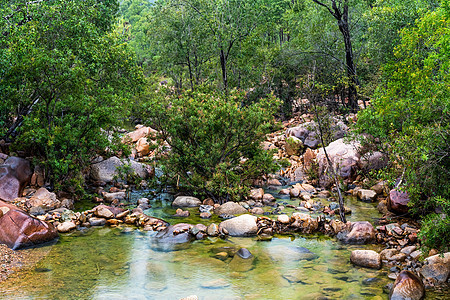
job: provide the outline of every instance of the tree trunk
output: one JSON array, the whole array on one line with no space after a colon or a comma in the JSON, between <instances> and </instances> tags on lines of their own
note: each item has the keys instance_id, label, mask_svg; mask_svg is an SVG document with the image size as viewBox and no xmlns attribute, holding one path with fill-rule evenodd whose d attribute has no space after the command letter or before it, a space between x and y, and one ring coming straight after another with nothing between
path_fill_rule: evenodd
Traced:
<instances>
[{"instance_id":1,"label":"tree trunk","mask_svg":"<svg viewBox=\"0 0 450 300\"><path fill-rule=\"evenodd\" d=\"M226 59L225 54L222 48L220 51L220 60L222 72L222 76L224 89L226 92L228 85L227 76L226 63Z\"/></svg>"}]
</instances>

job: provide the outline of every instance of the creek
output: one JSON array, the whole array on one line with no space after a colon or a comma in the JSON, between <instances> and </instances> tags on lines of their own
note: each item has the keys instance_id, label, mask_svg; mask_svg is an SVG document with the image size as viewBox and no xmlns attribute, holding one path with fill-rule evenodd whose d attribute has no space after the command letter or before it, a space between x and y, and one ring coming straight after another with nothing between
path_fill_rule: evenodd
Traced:
<instances>
[{"instance_id":1,"label":"creek","mask_svg":"<svg viewBox=\"0 0 450 300\"><path fill-rule=\"evenodd\" d=\"M33 249L33 251L49 252L37 264L28 270L15 274L0 286L1 299L178 299L196 294L200 299L387 299L382 287L391 281L387 277L388 270L374 270L353 266L349 261L351 251L357 249L371 249L380 251L382 246L378 245L353 246L340 244L336 239L321 235L292 235L275 236L271 241L262 241L255 237L242 238L230 237L225 240L210 237L187 244L181 248L159 247L155 240L155 233L129 226L89 228L62 235L56 245ZM178 218L171 216L176 212L171 206L170 196L163 194L151 202L152 206L145 214L165 219L172 224L183 222L193 224L202 223L206 225L221 222L216 215L210 220L199 219L198 209L190 209L191 216L187 218ZM363 220L373 221L379 215L374 204L361 202L353 198L346 198L346 205L354 211L349 217L350 221ZM243 270L242 266L231 264L233 252L246 247L254 256L253 262ZM131 201L146 195L141 192L134 192ZM281 204L299 202L288 199L276 199ZM287 207L283 212L292 213ZM275 196L277 191L271 191Z\"/></svg>"}]
</instances>

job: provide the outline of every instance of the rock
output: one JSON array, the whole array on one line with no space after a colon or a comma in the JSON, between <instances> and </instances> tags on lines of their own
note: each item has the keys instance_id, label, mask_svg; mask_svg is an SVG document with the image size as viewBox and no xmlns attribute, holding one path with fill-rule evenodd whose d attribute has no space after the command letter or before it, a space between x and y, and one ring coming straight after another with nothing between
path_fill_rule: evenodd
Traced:
<instances>
[{"instance_id":1,"label":"rock","mask_svg":"<svg viewBox=\"0 0 450 300\"><path fill-rule=\"evenodd\" d=\"M219 227L214 223L210 224L207 228L207 231L206 231L209 236L218 236L220 234L219 229Z\"/></svg>"},{"instance_id":2,"label":"rock","mask_svg":"<svg viewBox=\"0 0 450 300\"><path fill-rule=\"evenodd\" d=\"M209 212L213 210L214 208L214 207L210 205L206 205L204 204L199 206L199 211L202 212Z\"/></svg>"},{"instance_id":3,"label":"rock","mask_svg":"<svg viewBox=\"0 0 450 300\"><path fill-rule=\"evenodd\" d=\"M127 133L123 139L124 144L125 143L135 143L142 138L152 137L156 137L157 131L153 129L150 127L142 127L132 132Z\"/></svg>"},{"instance_id":4,"label":"rock","mask_svg":"<svg viewBox=\"0 0 450 300\"><path fill-rule=\"evenodd\" d=\"M357 221L359 222L354 222L350 224L350 231L340 232L336 237L342 242L348 244L365 244L372 243L375 239L376 232L372 225L366 221Z\"/></svg>"},{"instance_id":5,"label":"rock","mask_svg":"<svg viewBox=\"0 0 450 300\"><path fill-rule=\"evenodd\" d=\"M269 255L272 260L281 262L285 261L288 262L305 260L310 261L318 258L318 255L312 252L308 249L304 247L290 246L285 246L279 245L277 246L272 246L268 248Z\"/></svg>"},{"instance_id":6,"label":"rock","mask_svg":"<svg viewBox=\"0 0 450 300\"><path fill-rule=\"evenodd\" d=\"M250 192L249 197L254 200L262 200L264 194L264 190L261 188L257 188L259 189L254 189L250 190Z\"/></svg>"},{"instance_id":7,"label":"rock","mask_svg":"<svg viewBox=\"0 0 450 300\"><path fill-rule=\"evenodd\" d=\"M60 223L57 227L58 232L65 233L70 231L76 228L76 224L74 222L70 221L65 221L67 222Z\"/></svg>"},{"instance_id":8,"label":"rock","mask_svg":"<svg viewBox=\"0 0 450 300\"><path fill-rule=\"evenodd\" d=\"M118 172L115 170L119 167L123 166L123 164L121 160L115 156L112 157L95 164L91 165L90 170L90 176L92 180L97 181L112 182L115 178L115 176L119 176Z\"/></svg>"},{"instance_id":9,"label":"rock","mask_svg":"<svg viewBox=\"0 0 450 300\"><path fill-rule=\"evenodd\" d=\"M217 279L201 284L201 287L205 289L220 289L225 288L230 286L230 284L226 281L223 279Z\"/></svg>"},{"instance_id":10,"label":"rock","mask_svg":"<svg viewBox=\"0 0 450 300\"><path fill-rule=\"evenodd\" d=\"M407 205L409 201L409 196L407 192L402 192L394 189L389 192L389 195L387 201L388 209L392 212L396 213L397 214L404 214L408 213L409 209Z\"/></svg>"},{"instance_id":11,"label":"rock","mask_svg":"<svg viewBox=\"0 0 450 300\"><path fill-rule=\"evenodd\" d=\"M420 279L413 273L409 271L404 270L398 275L396 279L390 292L389 299L392 300L417 300L422 299L425 293L424 285Z\"/></svg>"},{"instance_id":12,"label":"rock","mask_svg":"<svg viewBox=\"0 0 450 300\"><path fill-rule=\"evenodd\" d=\"M148 165L132 160L126 160L125 159L124 164L129 165L132 172L134 172L135 175L142 179L144 179L148 178L153 171Z\"/></svg>"},{"instance_id":13,"label":"rock","mask_svg":"<svg viewBox=\"0 0 450 300\"><path fill-rule=\"evenodd\" d=\"M265 142L262 142L262 146L264 150L268 151L272 150L276 150L277 149L276 145L275 145L272 143L267 141L263 141Z\"/></svg>"},{"instance_id":14,"label":"rock","mask_svg":"<svg viewBox=\"0 0 450 300\"><path fill-rule=\"evenodd\" d=\"M289 195L290 194L290 190L288 189L283 189L279 191L279 194L282 195Z\"/></svg>"},{"instance_id":15,"label":"rock","mask_svg":"<svg viewBox=\"0 0 450 300\"><path fill-rule=\"evenodd\" d=\"M376 199L377 194L376 192L372 190L360 189L357 193L357 198L360 200L368 202L371 201L375 201Z\"/></svg>"},{"instance_id":16,"label":"rock","mask_svg":"<svg viewBox=\"0 0 450 300\"><path fill-rule=\"evenodd\" d=\"M199 207L202 203L198 198L189 196L180 196L176 197L172 204L173 207Z\"/></svg>"},{"instance_id":17,"label":"rock","mask_svg":"<svg viewBox=\"0 0 450 300\"><path fill-rule=\"evenodd\" d=\"M235 215L248 213L248 212L244 207L239 204L235 202L230 201L223 204L214 210L214 213L218 215L226 214L229 215Z\"/></svg>"},{"instance_id":18,"label":"rock","mask_svg":"<svg viewBox=\"0 0 450 300\"><path fill-rule=\"evenodd\" d=\"M201 212L200 214L200 218L204 219L208 219L212 217L212 214L209 212Z\"/></svg>"},{"instance_id":19,"label":"rock","mask_svg":"<svg viewBox=\"0 0 450 300\"><path fill-rule=\"evenodd\" d=\"M312 194L310 193L315 193L316 191L316 190L312 185L308 184L302 184L298 183L294 185L293 188L298 189L300 193L305 192Z\"/></svg>"},{"instance_id":20,"label":"rock","mask_svg":"<svg viewBox=\"0 0 450 300\"><path fill-rule=\"evenodd\" d=\"M183 210L179 208L176 210L176 214L173 216L180 217L189 217L190 213L190 212L186 210L187 211L183 211Z\"/></svg>"},{"instance_id":21,"label":"rock","mask_svg":"<svg viewBox=\"0 0 450 300\"><path fill-rule=\"evenodd\" d=\"M112 218L114 217L114 213L110 210L108 206L103 205L99 205L93 209L94 215L98 217L107 219Z\"/></svg>"},{"instance_id":22,"label":"rock","mask_svg":"<svg viewBox=\"0 0 450 300\"><path fill-rule=\"evenodd\" d=\"M124 192L117 192L111 193L103 192L102 195L103 196L105 201L108 202L112 202L117 199L117 200L122 201L126 199L126 193Z\"/></svg>"},{"instance_id":23,"label":"rock","mask_svg":"<svg viewBox=\"0 0 450 300\"><path fill-rule=\"evenodd\" d=\"M245 248L240 248L236 253L231 261L229 265L230 269L236 272L246 272L252 269L253 267L254 256L251 254L249 250Z\"/></svg>"},{"instance_id":24,"label":"rock","mask_svg":"<svg viewBox=\"0 0 450 300\"><path fill-rule=\"evenodd\" d=\"M336 235L339 233L344 231L347 230L347 225L339 220L332 220L330 224L331 227Z\"/></svg>"},{"instance_id":25,"label":"rock","mask_svg":"<svg viewBox=\"0 0 450 300\"><path fill-rule=\"evenodd\" d=\"M255 207L251 209L250 212L255 215L260 215L264 214L264 210L262 208L258 207Z\"/></svg>"},{"instance_id":26,"label":"rock","mask_svg":"<svg viewBox=\"0 0 450 300\"><path fill-rule=\"evenodd\" d=\"M32 217L25 212L13 205L0 201L0 210L2 211L2 215L0 218L0 243L2 243L13 249L17 249L25 247L32 246L51 241L57 238L58 234L56 228L51 224Z\"/></svg>"},{"instance_id":27,"label":"rock","mask_svg":"<svg viewBox=\"0 0 450 300\"><path fill-rule=\"evenodd\" d=\"M291 156L294 155L299 155L303 147L303 141L298 138L294 136L291 136L286 139L286 143L285 146L287 155Z\"/></svg>"},{"instance_id":28,"label":"rock","mask_svg":"<svg viewBox=\"0 0 450 300\"><path fill-rule=\"evenodd\" d=\"M344 139L339 139L329 144L326 148L327 153L338 175L343 179L350 179L354 174L357 168L357 164L359 160L358 148L361 147L359 143L355 141L348 143L348 144L344 142ZM319 181L322 186L326 186L330 184L332 180L327 176L328 165L326 157L323 149L322 148L317 152L316 160L319 166Z\"/></svg>"},{"instance_id":29,"label":"rock","mask_svg":"<svg viewBox=\"0 0 450 300\"><path fill-rule=\"evenodd\" d=\"M102 218L92 217L89 220L89 224L92 226L104 226L106 223L106 219Z\"/></svg>"},{"instance_id":30,"label":"rock","mask_svg":"<svg viewBox=\"0 0 450 300\"><path fill-rule=\"evenodd\" d=\"M54 193L49 192L46 188L39 188L31 198L26 201L28 207L41 207L46 211L55 209L60 207L61 203L56 197L56 194Z\"/></svg>"},{"instance_id":31,"label":"rock","mask_svg":"<svg viewBox=\"0 0 450 300\"><path fill-rule=\"evenodd\" d=\"M317 219L313 219L309 214L295 212L295 213L292 214L291 221L292 222L290 226L304 233L313 233L317 231L319 226Z\"/></svg>"},{"instance_id":32,"label":"rock","mask_svg":"<svg viewBox=\"0 0 450 300\"><path fill-rule=\"evenodd\" d=\"M150 145L146 137L141 137L137 142L135 148L138 155L142 157L147 155L151 152Z\"/></svg>"},{"instance_id":33,"label":"rock","mask_svg":"<svg viewBox=\"0 0 450 300\"><path fill-rule=\"evenodd\" d=\"M291 188L289 191L290 196L295 198L299 196L300 194L300 190L296 188Z\"/></svg>"},{"instance_id":34,"label":"rock","mask_svg":"<svg viewBox=\"0 0 450 300\"><path fill-rule=\"evenodd\" d=\"M419 250L417 250L413 251L410 255L410 256L412 259L416 259L420 257L422 254L423 253Z\"/></svg>"},{"instance_id":35,"label":"rock","mask_svg":"<svg viewBox=\"0 0 450 300\"><path fill-rule=\"evenodd\" d=\"M408 246L403 248L400 252L403 253L408 256L413 252L415 251L417 247L413 245L414 246Z\"/></svg>"},{"instance_id":36,"label":"rock","mask_svg":"<svg viewBox=\"0 0 450 300\"><path fill-rule=\"evenodd\" d=\"M429 282L436 284L441 284L447 282L450 272L450 252L448 252L443 255L443 257L439 254L428 257L425 260L423 266L420 270L420 274Z\"/></svg>"},{"instance_id":37,"label":"rock","mask_svg":"<svg viewBox=\"0 0 450 300\"><path fill-rule=\"evenodd\" d=\"M221 222L219 225L219 230L221 231L226 230L230 236L248 236L256 234L258 228L256 223L257 217L247 214L246 214Z\"/></svg>"},{"instance_id":38,"label":"rock","mask_svg":"<svg viewBox=\"0 0 450 300\"><path fill-rule=\"evenodd\" d=\"M303 159L303 165L305 169L310 169L313 163L313 162L316 158L316 152L312 150L309 148L308 147L302 157Z\"/></svg>"},{"instance_id":39,"label":"rock","mask_svg":"<svg viewBox=\"0 0 450 300\"><path fill-rule=\"evenodd\" d=\"M0 200L3 200L9 202L13 201L16 198L22 196L23 191L25 187L29 182L31 178L32 174L29 161L21 158L15 157L8 157L0 167Z\"/></svg>"},{"instance_id":40,"label":"rock","mask_svg":"<svg viewBox=\"0 0 450 300\"><path fill-rule=\"evenodd\" d=\"M283 224L289 224L290 222L290 217L287 215L281 214L283 215L278 215L277 220L279 222Z\"/></svg>"},{"instance_id":41,"label":"rock","mask_svg":"<svg viewBox=\"0 0 450 300\"><path fill-rule=\"evenodd\" d=\"M263 195L263 199L262 201L264 205L268 206L272 206L274 205L276 200L273 195L269 194L265 194Z\"/></svg>"},{"instance_id":42,"label":"rock","mask_svg":"<svg viewBox=\"0 0 450 300\"><path fill-rule=\"evenodd\" d=\"M379 195L384 195L386 193L387 189L387 183L384 181L380 181L382 182L379 182L370 188L372 190L376 192L378 196Z\"/></svg>"},{"instance_id":43,"label":"rock","mask_svg":"<svg viewBox=\"0 0 450 300\"><path fill-rule=\"evenodd\" d=\"M364 267L376 269L380 269L381 267L381 256L377 252L370 250L354 250L351 254L350 260L353 264Z\"/></svg>"},{"instance_id":44,"label":"rock","mask_svg":"<svg viewBox=\"0 0 450 300\"><path fill-rule=\"evenodd\" d=\"M372 170L379 170L387 166L388 164L388 156L378 151L374 152L366 153L366 154L362 156L359 162L359 168L360 168L367 171Z\"/></svg>"},{"instance_id":45,"label":"rock","mask_svg":"<svg viewBox=\"0 0 450 300\"><path fill-rule=\"evenodd\" d=\"M190 242L193 238L189 231L193 226L189 224L179 223L180 224L172 225L168 226L166 229L161 231L156 234L156 238L158 243L174 244L180 244Z\"/></svg>"},{"instance_id":46,"label":"rock","mask_svg":"<svg viewBox=\"0 0 450 300\"><path fill-rule=\"evenodd\" d=\"M320 140L318 135L314 132L310 132L308 136L304 141L304 146L305 146L312 149L317 149L318 145L320 144Z\"/></svg>"},{"instance_id":47,"label":"rock","mask_svg":"<svg viewBox=\"0 0 450 300\"><path fill-rule=\"evenodd\" d=\"M395 249L384 249L380 254L382 260L386 260L390 261L394 259L392 258L399 253L399 250Z\"/></svg>"}]
</instances>

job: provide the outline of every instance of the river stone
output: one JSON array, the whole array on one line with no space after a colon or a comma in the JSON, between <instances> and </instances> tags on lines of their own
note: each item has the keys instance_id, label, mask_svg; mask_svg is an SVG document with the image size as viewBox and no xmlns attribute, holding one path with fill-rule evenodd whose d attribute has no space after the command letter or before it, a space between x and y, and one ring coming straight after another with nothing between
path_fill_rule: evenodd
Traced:
<instances>
[{"instance_id":1,"label":"river stone","mask_svg":"<svg viewBox=\"0 0 450 300\"><path fill-rule=\"evenodd\" d=\"M364 221L358 221L350 224L350 231L343 231L337 234L337 238L342 242L348 244L366 244L371 243L375 240L375 236L376 232L371 223Z\"/></svg>"},{"instance_id":2,"label":"river stone","mask_svg":"<svg viewBox=\"0 0 450 300\"><path fill-rule=\"evenodd\" d=\"M360 189L357 193L357 198L360 200L368 202L370 201L374 201L376 198L377 194L376 192L372 190Z\"/></svg>"},{"instance_id":3,"label":"river stone","mask_svg":"<svg viewBox=\"0 0 450 300\"><path fill-rule=\"evenodd\" d=\"M422 299L425 293L424 285L420 279L413 273L404 269L397 277L390 292L389 299L392 300L418 300Z\"/></svg>"},{"instance_id":4,"label":"river stone","mask_svg":"<svg viewBox=\"0 0 450 300\"><path fill-rule=\"evenodd\" d=\"M205 283L201 284L201 287L207 289L220 289L225 288L230 286L230 284L223 279L221 277L220 279L216 279Z\"/></svg>"},{"instance_id":5,"label":"river stone","mask_svg":"<svg viewBox=\"0 0 450 300\"><path fill-rule=\"evenodd\" d=\"M264 194L264 190L261 188L257 188L259 189L254 189L250 190L250 194L249 195L250 199L257 200L262 200Z\"/></svg>"},{"instance_id":6,"label":"river stone","mask_svg":"<svg viewBox=\"0 0 450 300\"><path fill-rule=\"evenodd\" d=\"M198 207L202 204L200 200L198 198L189 196L179 196L177 197L176 197L172 204L173 207Z\"/></svg>"},{"instance_id":7,"label":"river stone","mask_svg":"<svg viewBox=\"0 0 450 300\"><path fill-rule=\"evenodd\" d=\"M447 252L442 256L439 254L431 256L425 259L423 267L420 270L420 274L426 279L431 282L441 284L447 282L450 272L450 252Z\"/></svg>"},{"instance_id":8,"label":"river stone","mask_svg":"<svg viewBox=\"0 0 450 300\"><path fill-rule=\"evenodd\" d=\"M192 237L189 232L190 230L193 226L190 224L182 223L178 223L180 224L172 225L168 226L167 228L157 233L156 236L158 242L161 243L177 244L190 242L192 239Z\"/></svg>"},{"instance_id":9,"label":"river stone","mask_svg":"<svg viewBox=\"0 0 450 300\"><path fill-rule=\"evenodd\" d=\"M390 211L400 215L408 213L409 209L407 205L409 201L409 196L407 192L402 192L394 189L389 192L389 195L387 201L388 208Z\"/></svg>"},{"instance_id":10,"label":"river stone","mask_svg":"<svg viewBox=\"0 0 450 300\"><path fill-rule=\"evenodd\" d=\"M102 218L95 217L91 217L89 220L90 225L93 226L104 226L106 223L106 219Z\"/></svg>"},{"instance_id":11,"label":"river stone","mask_svg":"<svg viewBox=\"0 0 450 300\"><path fill-rule=\"evenodd\" d=\"M48 191L46 188L39 188L33 195L31 198L26 201L28 207L40 207L44 209L46 211L55 209L61 206L61 202L56 198L56 194Z\"/></svg>"},{"instance_id":12,"label":"river stone","mask_svg":"<svg viewBox=\"0 0 450 300\"><path fill-rule=\"evenodd\" d=\"M209 236L218 236L219 234L219 226L218 228L217 224L213 223L208 226L206 231Z\"/></svg>"},{"instance_id":13,"label":"river stone","mask_svg":"<svg viewBox=\"0 0 450 300\"><path fill-rule=\"evenodd\" d=\"M214 213L218 215L226 214L229 215L235 215L248 213L248 212L244 207L239 204L235 202L230 201L223 204L214 210Z\"/></svg>"},{"instance_id":14,"label":"river stone","mask_svg":"<svg viewBox=\"0 0 450 300\"><path fill-rule=\"evenodd\" d=\"M91 165L90 170L90 177L95 181L100 181L109 182L113 181L115 176L118 176L118 172L116 171L117 167L121 167L123 164L121 160L118 157L114 156L113 157L95 164Z\"/></svg>"},{"instance_id":15,"label":"river stone","mask_svg":"<svg viewBox=\"0 0 450 300\"><path fill-rule=\"evenodd\" d=\"M258 207L255 207L251 209L250 212L255 215L260 215L264 214L264 210L262 208Z\"/></svg>"},{"instance_id":16,"label":"river stone","mask_svg":"<svg viewBox=\"0 0 450 300\"><path fill-rule=\"evenodd\" d=\"M277 220L279 222L283 224L289 224L290 222L290 217L288 215L282 214L283 215L278 215Z\"/></svg>"},{"instance_id":17,"label":"river stone","mask_svg":"<svg viewBox=\"0 0 450 300\"><path fill-rule=\"evenodd\" d=\"M376 252L372 250L354 250L351 254L350 260L353 264L364 267L376 269L380 269L381 267L381 255Z\"/></svg>"},{"instance_id":18,"label":"river stone","mask_svg":"<svg viewBox=\"0 0 450 300\"><path fill-rule=\"evenodd\" d=\"M273 195L269 194L264 194L263 196L263 200L262 200L264 205L268 206L272 206L274 205L276 200Z\"/></svg>"},{"instance_id":19,"label":"river stone","mask_svg":"<svg viewBox=\"0 0 450 300\"><path fill-rule=\"evenodd\" d=\"M299 196L300 194L300 190L296 188L291 188L289 191L290 196L295 198Z\"/></svg>"},{"instance_id":20,"label":"river stone","mask_svg":"<svg viewBox=\"0 0 450 300\"><path fill-rule=\"evenodd\" d=\"M229 235L234 236L247 236L256 234L257 230L258 230L256 222L257 218L254 216L246 214L221 222L219 225L219 230L223 232L225 229Z\"/></svg>"},{"instance_id":21,"label":"river stone","mask_svg":"<svg viewBox=\"0 0 450 300\"><path fill-rule=\"evenodd\" d=\"M102 195L106 202L111 202L115 200L116 199L120 201L121 201L125 200L126 196L126 193L124 192L115 192L113 193L103 192Z\"/></svg>"},{"instance_id":22,"label":"river stone","mask_svg":"<svg viewBox=\"0 0 450 300\"><path fill-rule=\"evenodd\" d=\"M230 269L236 272L246 272L252 269L253 267L254 256L251 254L249 250L245 248L240 248L236 253L231 261L229 265Z\"/></svg>"},{"instance_id":23,"label":"river stone","mask_svg":"<svg viewBox=\"0 0 450 300\"><path fill-rule=\"evenodd\" d=\"M76 228L76 224L74 222L70 221L65 221L67 222L60 223L57 227L58 232L65 233L70 231Z\"/></svg>"}]
</instances>

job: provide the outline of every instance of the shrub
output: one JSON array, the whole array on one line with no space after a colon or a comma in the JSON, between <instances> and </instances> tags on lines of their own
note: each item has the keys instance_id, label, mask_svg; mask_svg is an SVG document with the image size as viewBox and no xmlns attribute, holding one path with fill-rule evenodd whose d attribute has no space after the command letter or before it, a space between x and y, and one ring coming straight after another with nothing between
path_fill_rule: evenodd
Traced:
<instances>
[{"instance_id":1,"label":"shrub","mask_svg":"<svg viewBox=\"0 0 450 300\"><path fill-rule=\"evenodd\" d=\"M249 106L241 106L244 97L242 93L233 91L227 96L212 92L187 92L180 95L167 95L160 91L148 101L148 123L160 132L160 139L167 142L171 149L167 156L161 161L169 182L193 193L208 196L218 201L239 200L243 194L247 193L252 180L276 170L272 154L262 149L261 143L274 124L272 116L279 103L271 96Z\"/></svg>"}]
</instances>

